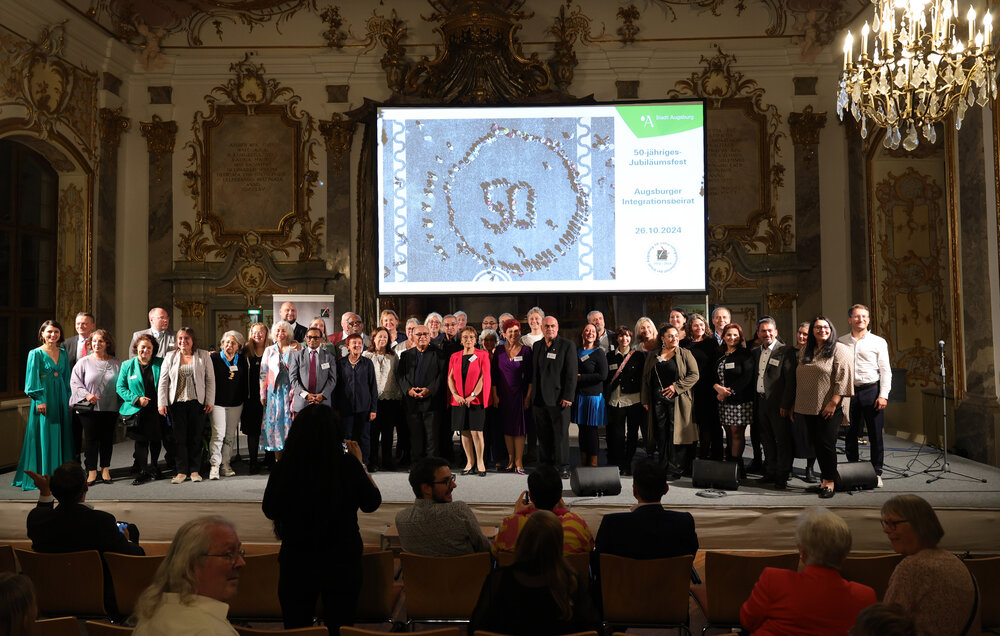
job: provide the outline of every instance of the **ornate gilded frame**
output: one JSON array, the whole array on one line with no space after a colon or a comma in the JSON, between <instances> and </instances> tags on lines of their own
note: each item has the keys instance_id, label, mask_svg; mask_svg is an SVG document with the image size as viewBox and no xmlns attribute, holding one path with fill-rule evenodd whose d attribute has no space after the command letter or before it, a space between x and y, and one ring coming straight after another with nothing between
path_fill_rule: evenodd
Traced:
<instances>
[{"instance_id":1,"label":"ornate gilded frame","mask_svg":"<svg viewBox=\"0 0 1000 636\"><path fill-rule=\"evenodd\" d=\"M260 245L277 262L279 255L289 258L293 249L299 250L298 261L318 260L324 219L313 221L310 217L312 196L319 177L313 167L317 161L315 149L319 142L315 137L315 121L309 113L298 109L300 98L290 88L281 86L277 79L266 79L264 66L249 62L249 55L245 55L242 61L232 64L229 70L235 74L226 84L214 87L204 98L208 106L207 113L195 112L192 125L192 140L184 145L188 152L188 168L184 173L186 190L194 203L196 218L194 223L183 222L179 243L182 259L192 262L203 262L209 256L225 259L233 247L248 248ZM292 195L292 210L281 217L274 226L235 231L227 229L225 221L213 209L211 182L212 133L227 116L279 116L294 137L294 161L292 181L298 191Z\"/></svg>"}]
</instances>

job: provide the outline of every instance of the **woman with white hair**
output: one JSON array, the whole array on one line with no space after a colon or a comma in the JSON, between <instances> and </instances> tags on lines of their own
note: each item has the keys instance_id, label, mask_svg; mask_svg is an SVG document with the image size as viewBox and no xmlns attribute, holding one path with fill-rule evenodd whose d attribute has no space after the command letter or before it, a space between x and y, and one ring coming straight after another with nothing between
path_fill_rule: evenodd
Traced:
<instances>
[{"instance_id":1,"label":"woman with white hair","mask_svg":"<svg viewBox=\"0 0 1000 636\"><path fill-rule=\"evenodd\" d=\"M261 359L260 376L260 399L265 408L262 426L260 449L267 451L274 451L278 460L284 447L284 442L292 422L292 397L288 366L291 353L299 349L300 345L292 339L292 326L287 321L278 321L272 326L271 335L274 344L267 347Z\"/></svg>"},{"instance_id":2,"label":"woman with white hair","mask_svg":"<svg viewBox=\"0 0 1000 636\"><path fill-rule=\"evenodd\" d=\"M876 594L871 587L843 579L839 570L852 545L851 531L843 519L825 508L812 507L799 514L796 529L796 539L801 560L806 566L801 572L776 568L765 568L740 612L741 624L753 634L774 635L810 634L815 635L845 635L854 624L859 612L877 601Z\"/></svg>"},{"instance_id":3,"label":"woman with white hair","mask_svg":"<svg viewBox=\"0 0 1000 636\"><path fill-rule=\"evenodd\" d=\"M248 392L248 363L245 355L241 355L241 349L245 343L243 335L235 330L231 330L224 333L220 341L221 349L211 354L216 381L216 395L215 406L211 414L212 435L210 445L210 480L218 480L221 474L227 477L236 476L229 463L236 444L237 429Z\"/></svg>"},{"instance_id":4,"label":"woman with white hair","mask_svg":"<svg viewBox=\"0 0 1000 636\"><path fill-rule=\"evenodd\" d=\"M635 349L647 354L658 349L660 344L657 327L649 317L644 316L639 318L635 324L634 333L635 340L633 345Z\"/></svg>"},{"instance_id":5,"label":"woman with white hair","mask_svg":"<svg viewBox=\"0 0 1000 636\"><path fill-rule=\"evenodd\" d=\"M521 344L532 348L535 343L543 338L542 327L542 323L546 314L540 307L535 306L528 310L526 317L530 332L521 336ZM502 319L501 325L505 322Z\"/></svg>"},{"instance_id":6,"label":"woman with white hair","mask_svg":"<svg viewBox=\"0 0 1000 636\"><path fill-rule=\"evenodd\" d=\"M973 577L963 562L951 552L937 547L945 532L933 509L927 501L916 495L899 495L884 503L881 510L881 524L894 550L905 557L896 567L891 576L884 600L888 603L898 603L912 616L920 634L939 636L954 636L979 633L979 593Z\"/></svg>"}]
</instances>

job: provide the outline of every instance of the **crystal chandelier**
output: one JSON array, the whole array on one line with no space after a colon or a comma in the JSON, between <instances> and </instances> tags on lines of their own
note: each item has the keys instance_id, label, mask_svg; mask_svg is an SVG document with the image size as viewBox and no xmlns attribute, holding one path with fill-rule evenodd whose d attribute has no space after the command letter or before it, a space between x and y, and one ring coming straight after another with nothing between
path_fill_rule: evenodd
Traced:
<instances>
[{"instance_id":1,"label":"crystal chandelier","mask_svg":"<svg viewBox=\"0 0 1000 636\"><path fill-rule=\"evenodd\" d=\"M841 120L848 109L861 126L861 137L867 137L869 122L886 129L883 145L896 150L901 144L908 151L918 147L918 129L931 144L936 140L934 123L943 119L954 109L956 130L960 128L966 111L974 102L982 106L997 96L997 70L991 13L987 10L977 26L975 9L971 6L966 14L967 29L961 27L957 0L871 0L875 7L875 14L870 27L867 21L861 31L860 53L855 57L853 36L848 30L844 45L844 65L836 109Z\"/></svg>"}]
</instances>

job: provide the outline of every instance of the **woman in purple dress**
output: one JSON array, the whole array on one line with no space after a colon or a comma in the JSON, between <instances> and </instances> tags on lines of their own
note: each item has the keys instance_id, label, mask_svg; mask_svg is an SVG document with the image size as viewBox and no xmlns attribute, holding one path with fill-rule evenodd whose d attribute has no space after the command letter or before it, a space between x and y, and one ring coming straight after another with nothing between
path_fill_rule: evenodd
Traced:
<instances>
[{"instance_id":1,"label":"woman in purple dress","mask_svg":"<svg viewBox=\"0 0 1000 636\"><path fill-rule=\"evenodd\" d=\"M504 347L496 349L492 401L498 407L498 417L504 436L509 458L507 469L512 470L521 475L525 474L523 463L524 446L526 431L530 425L531 381L531 347L521 344L520 322L513 318L503 321L502 328L506 343Z\"/></svg>"}]
</instances>

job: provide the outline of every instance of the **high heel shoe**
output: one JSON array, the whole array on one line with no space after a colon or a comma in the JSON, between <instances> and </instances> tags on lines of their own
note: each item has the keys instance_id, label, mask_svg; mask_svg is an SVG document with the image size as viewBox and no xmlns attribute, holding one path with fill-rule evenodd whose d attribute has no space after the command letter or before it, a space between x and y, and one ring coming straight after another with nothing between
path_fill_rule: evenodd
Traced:
<instances>
[{"instance_id":1,"label":"high heel shoe","mask_svg":"<svg viewBox=\"0 0 1000 636\"><path fill-rule=\"evenodd\" d=\"M471 474L475 472L477 472L475 468L476 467L470 467L461 471L461 475L466 476Z\"/></svg>"}]
</instances>

